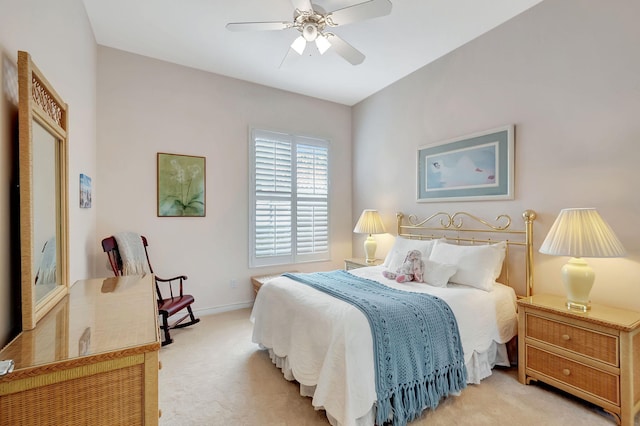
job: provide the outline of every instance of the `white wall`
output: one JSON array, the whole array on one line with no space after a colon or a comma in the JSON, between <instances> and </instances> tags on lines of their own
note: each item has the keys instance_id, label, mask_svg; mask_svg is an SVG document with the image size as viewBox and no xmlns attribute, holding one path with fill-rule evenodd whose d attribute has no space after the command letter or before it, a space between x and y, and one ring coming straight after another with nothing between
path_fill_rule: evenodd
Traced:
<instances>
[{"instance_id":1,"label":"white wall","mask_svg":"<svg viewBox=\"0 0 640 426\"><path fill-rule=\"evenodd\" d=\"M395 211L425 215L439 210L476 212L490 218L504 211L519 219L522 210L535 209L539 217L535 225L534 246L538 249L560 209L568 207L596 207L613 228L630 254L626 259L588 259L598 276L591 295L594 302L640 310L640 231L637 221L640 216L640 199L637 188L640 159L640 27L636 22L640 12L640 3L632 0L605 2L594 0L547 0L497 28L392 85L355 106L353 110L354 156L353 221L363 208L377 208L383 214L388 230L395 230ZM516 124L515 201L420 203L415 202L417 148L446 139L497 127L506 124ZM535 253L535 291L564 295L560 279L560 267L569 259L539 254ZM393 239L388 235L379 237L379 258L385 254ZM354 255L362 254L362 239L354 236Z\"/></svg>"},{"instance_id":2,"label":"white wall","mask_svg":"<svg viewBox=\"0 0 640 426\"><path fill-rule=\"evenodd\" d=\"M332 262L299 266L299 270L340 268L343 258L351 255L352 227L363 208L379 208L390 230L394 229L394 213L398 210L427 214L435 209L470 210L490 216L503 211L517 217L527 207L540 213L535 229L537 249L561 207L596 206L610 223L629 252L628 258L590 260L599 277L592 293L593 301L639 309L640 231L635 222L640 212L640 201L635 190L640 160L640 52L637 48L640 30L634 21L640 12L637 1L599 2L595 0L546 1L350 109L346 107L108 49L97 48L81 0L0 0L0 51L8 64L15 64L18 50L27 50L70 107L70 279L108 275L98 240L118 230L132 229L149 235L154 266L159 274L187 273L200 310L224 310L251 302L248 276L280 269L247 269L247 131L250 124L330 138L335 162L332 172ZM431 204L415 203L415 155L419 146L509 123L516 124L516 197L515 201ZM156 218L156 152L171 152L207 156L207 218ZM9 208L0 209L0 343L5 340L12 325L8 314L20 283L10 281ZM11 142L15 107L4 89L0 105L0 199L8 206L13 147ZM567 259L536 254L536 291L562 294L558 269ZM79 173L93 177L93 209L78 209ZM379 236L379 258L392 242L390 236ZM354 255L362 255L362 238L354 235ZM96 98L98 105L100 135L96 146ZM229 288L230 279L238 279L238 289ZM351 157L355 157L352 184Z\"/></svg>"},{"instance_id":3,"label":"white wall","mask_svg":"<svg viewBox=\"0 0 640 426\"><path fill-rule=\"evenodd\" d=\"M285 270L291 266L248 269L248 137L249 125L328 138L331 142L331 189L332 261L294 266L299 270L323 270L341 267L343 259L351 255L351 109L347 107L188 68L104 47L98 48L98 168L94 200L99 207L97 228L99 239L120 231L135 231L149 238L151 261L158 276L188 275L188 291L196 297L195 309L205 313L231 309L250 304L253 299L249 276ZM157 218L156 156L158 151L206 157L206 218ZM98 252L95 276L109 275L104 254ZM237 280L237 288L230 288L230 280Z\"/></svg>"},{"instance_id":4,"label":"white wall","mask_svg":"<svg viewBox=\"0 0 640 426\"><path fill-rule=\"evenodd\" d=\"M36 64L69 106L69 153L70 277L72 282L90 275L94 268L86 251L93 251L95 244L95 223L96 209L82 210L78 208L79 198L79 173L95 175L95 110L96 46L82 0L58 0L54 2L46 0L0 0L0 52L9 65L15 69L18 50L28 51ZM0 347L6 339L8 331L14 323L7 316L14 291L19 291L19 283L11 280L9 264L12 257L9 241L9 208L0 209L0 310ZM3 95L0 104L0 161L2 165L0 199L5 206L9 205L9 180L12 167L12 121L17 113L16 106L8 100L4 84L6 75L0 71L3 83Z\"/></svg>"}]
</instances>

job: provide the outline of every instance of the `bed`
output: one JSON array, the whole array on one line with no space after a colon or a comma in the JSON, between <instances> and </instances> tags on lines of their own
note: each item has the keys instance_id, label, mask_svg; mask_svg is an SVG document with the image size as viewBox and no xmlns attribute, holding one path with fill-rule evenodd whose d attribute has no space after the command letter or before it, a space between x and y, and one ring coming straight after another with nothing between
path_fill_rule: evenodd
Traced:
<instances>
[{"instance_id":1,"label":"bed","mask_svg":"<svg viewBox=\"0 0 640 426\"><path fill-rule=\"evenodd\" d=\"M516 295L529 296L533 289L532 252L532 235L535 212L528 210L523 213L523 226L514 228L510 216L500 215L492 222L462 211L451 214L438 212L423 220L397 213L397 237L383 264L342 272L406 292L430 294L445 301L453 313L457 322L467 375L466 382L476 384L491 374L491 369L497 365L510 366L507 345L517 334ZM374 425L376 421L376 372L379 368L374 359L374 343L368 317L353 305L286 276L270 279L260 288L250 317L254 323L253 341L268 351L273 363L281 369L285 378L299 382L301 395L312 397L312 404L317 409L324 409L331 425L350 426ZM382 275L383 270L393 270L411 249L421 250L425 264L425 280L430 284L411 282L399 283Z\"/></svg>"}]
</instances>

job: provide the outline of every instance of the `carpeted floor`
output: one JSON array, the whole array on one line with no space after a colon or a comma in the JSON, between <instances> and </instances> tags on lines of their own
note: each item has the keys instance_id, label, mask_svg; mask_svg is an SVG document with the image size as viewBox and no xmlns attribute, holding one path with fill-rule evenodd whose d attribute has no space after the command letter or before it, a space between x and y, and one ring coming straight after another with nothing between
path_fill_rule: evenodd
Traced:
<instances>
[{"instance_id":1,"label":"carpeted floor","mask_svg":"<svg viewBox=\"0 0 640 426\"><path fill-rule=\"evenodd\" d=\"M329 425L324 412L314 410L310 398L300 396L296 382L288 382L271 362L267 354L251 342L252 324L249 320L250 309L245 309L216 315L204 316L199 324L172 332L174 343L160 350L162 366L159 375L159 399L161 412L160 425L169 426L231 425L246 426L277 426ZM615 425L613 418L596 407L542 385L521 385L517 380L517 369L494 369L494 374L480 384L467 387L459 397L450 397L442 401L436 410L424 412L420 419L410 423L411 426L468 425L558 425L577 424L581 426L602 425L610 426ZM640 416L636 416L635 426L640 426Z\"/></svg>"}]
</instances>

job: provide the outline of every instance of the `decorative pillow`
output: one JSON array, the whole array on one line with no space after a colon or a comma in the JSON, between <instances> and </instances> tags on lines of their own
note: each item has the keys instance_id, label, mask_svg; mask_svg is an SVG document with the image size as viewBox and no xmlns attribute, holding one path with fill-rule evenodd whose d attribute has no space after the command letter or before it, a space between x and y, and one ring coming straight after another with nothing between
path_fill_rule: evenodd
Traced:
<instances>
[{"instance_id":1,"label":"decorative pillow","mask_svg":"<svg viewBox=\"0 0 640 426\"><path fill-rule=\"evenodd\" d=\"M451 282L467 285L487 291L491 290L495 281L499 277L506 252L506 242L503 241L495 244L471 246L449 244L439 239L433 248L429 259L433 261L455 265L457 269L456 273L448 280Z\"/></svg>"},{"instance_id":2,"label":"decorative pillow","mask_svg":"<svg viewBox=\"0 0 640 426\"><path fill-rule=\"evenodd\" d=\"M423 261L424 263L423 281L426 283L435 287L445 287L452 276L456 273L457 269L455 265L441 263L428 259Z\"/></svg>"},{"instance_id":3,"label":"decorative pillow","mask_svg":"<svg viewBox=\"0 0 640 426\"><path fill-rule=\"evenodd\" d=\"M401 283L409 281L424 282L423 278L424 270L424 262L422 259L422 253L418 250L412 250L407 253L404 261L398 269L394 272L386 270L381 273L388 279L394 279L398 282Z\"/></svg>"},{"instance_id":4,"label":"decorative pillow","mask_svg":"<svg viewBox=\"0 0 640 426\"><path fill-rule=\"evenodd\" d=\"M387 255L383 264L389 271L396 271L403 263L409 251L414 250L418 250L421 252L423 261L429 259L433 247L435 243L435 240L423 240L409 239L401 237L397 237L394 242L393 246Z\"/></svg>"}]
</instances>

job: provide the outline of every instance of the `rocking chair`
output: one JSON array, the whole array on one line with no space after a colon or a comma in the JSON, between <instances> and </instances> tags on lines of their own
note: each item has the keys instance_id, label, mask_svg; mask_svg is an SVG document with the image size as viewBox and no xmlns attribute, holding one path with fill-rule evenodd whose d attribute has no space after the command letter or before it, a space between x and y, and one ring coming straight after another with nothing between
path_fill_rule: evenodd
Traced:
<instances>
[{"instance_id":1,"label":"rocking chair","mask_svg":"<svg viewBox=\"0 0 640 426\"><path fill-rule=\"evenodd\" d=\"M173 340L170 335L170 330L176 328L183 328L197 323L201 320L194 316L191 305L194 301L194 296L187 294L183 294L183 281L187 280L187 276L180 275L175 277L166 279L155 276L155 281L158 309L158 313L162 318L162 323L160 327L164 335L162 346L170 344ZM115 275L118 276L123 276L123 265L116 239L113 235L102 240L102 247L108 257L109 263ZM147 249L148 243L146 237L141 236L149 272L153 273ZM178 313L184 310L188 312L170 324L168 318ZM164 297L159 284L166 284L165 291L168 297ZM191 320L185 323L182 322L188 318Z\"/></svg>"}]
</instances>

